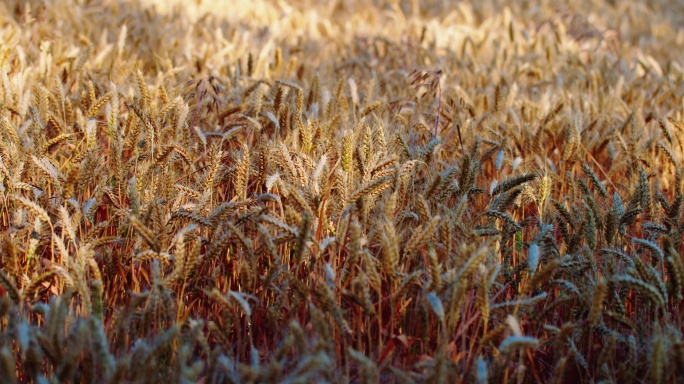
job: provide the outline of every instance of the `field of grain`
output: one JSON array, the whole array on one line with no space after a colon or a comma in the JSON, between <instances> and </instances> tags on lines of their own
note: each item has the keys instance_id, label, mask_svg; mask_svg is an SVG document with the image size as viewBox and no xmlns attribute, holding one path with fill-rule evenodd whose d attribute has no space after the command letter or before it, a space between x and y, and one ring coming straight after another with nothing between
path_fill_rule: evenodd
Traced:
<instances>
[{"instance_id":1,"label":"field of grain","mask_svg":"<svg viewBox=\"0 0 684 384\"><path fill-rule=\"evenodd\" d=\"M684 4L674 1L551 1L343 0L326 2L311 0L3 0L0 9L0 383L18 383L677 383L684 377L684 194Z\"/></svg>"}]
</instances>

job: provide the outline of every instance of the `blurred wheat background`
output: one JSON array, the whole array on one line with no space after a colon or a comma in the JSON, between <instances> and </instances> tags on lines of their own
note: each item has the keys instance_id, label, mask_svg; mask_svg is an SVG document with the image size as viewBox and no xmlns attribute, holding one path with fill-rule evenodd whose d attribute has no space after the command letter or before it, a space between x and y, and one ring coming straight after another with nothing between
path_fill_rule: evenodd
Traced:
<instances>
[{"instance_id":1,"label":"blurred wheat background","mask_svg":"<svg viewBox=\"0 0 684 384\"><path fill-rule=\"evenodd\" d=\"M684 147L684 3L661 1L387 1L55 0L6 0L0 3L0 366L2 383L323 383L536 383L676 383L684 374L682 151Z\"/></svg>"}]
</instances>

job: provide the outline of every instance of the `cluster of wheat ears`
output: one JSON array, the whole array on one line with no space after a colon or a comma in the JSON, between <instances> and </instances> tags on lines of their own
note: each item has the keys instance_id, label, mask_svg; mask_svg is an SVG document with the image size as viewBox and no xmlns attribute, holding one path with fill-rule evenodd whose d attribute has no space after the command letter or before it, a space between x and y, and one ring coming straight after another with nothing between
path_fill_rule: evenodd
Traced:
<instances>
[{"instance_id":1,"label":"cluster of wheat ears","mask_svg":"<svg viewBox=\"0 0 684 384\"><path fill-rule=\"evenodd\" d=\"M0 6L0 372L1 383L255 383L360 382L417 383L636 382L673 383L684 377L683 152L684 138L684 6L665 2L542 1L535 3L420 1L196 1L184 3L112 0L4 0Z\"/></svg>"}]
</instances>

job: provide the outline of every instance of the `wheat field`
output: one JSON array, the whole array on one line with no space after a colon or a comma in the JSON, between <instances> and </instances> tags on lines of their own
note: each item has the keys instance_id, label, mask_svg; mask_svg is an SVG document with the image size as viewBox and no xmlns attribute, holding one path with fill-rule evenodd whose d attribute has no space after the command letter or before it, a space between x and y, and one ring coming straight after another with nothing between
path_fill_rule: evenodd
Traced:
<instances>
[{"instance_id":1,"label":"wheat field","mask_svg":"<svg viewBox=\"0 0 684 384\"><path fill-rule=\"evenodd\" d=\"M268 0L2 0L0 8L0 383L678 383L684 375L684 204L684 4L673 1L523 1Z\"/></svg>"}]
</instances>

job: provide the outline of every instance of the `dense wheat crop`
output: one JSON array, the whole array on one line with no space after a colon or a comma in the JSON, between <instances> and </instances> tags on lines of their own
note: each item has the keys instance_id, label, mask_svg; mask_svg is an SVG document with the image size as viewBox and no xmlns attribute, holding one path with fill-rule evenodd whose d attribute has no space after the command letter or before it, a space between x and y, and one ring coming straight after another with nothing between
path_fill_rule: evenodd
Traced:
<instances>
[{"instance_id":1,"label":"dense wheat crop","mask_svg":"<svg viewBox=\"0 0 684 384\"><path fill-rule=\"evenodd\" d=\"M247 1L3 0L0 13L0 383L319 383L515 383L554 382L674 383L684 377L683 151L684 147L684 5L673 1L474 2L377 0L311 1Z\"/></svg>"}]
</instances>

